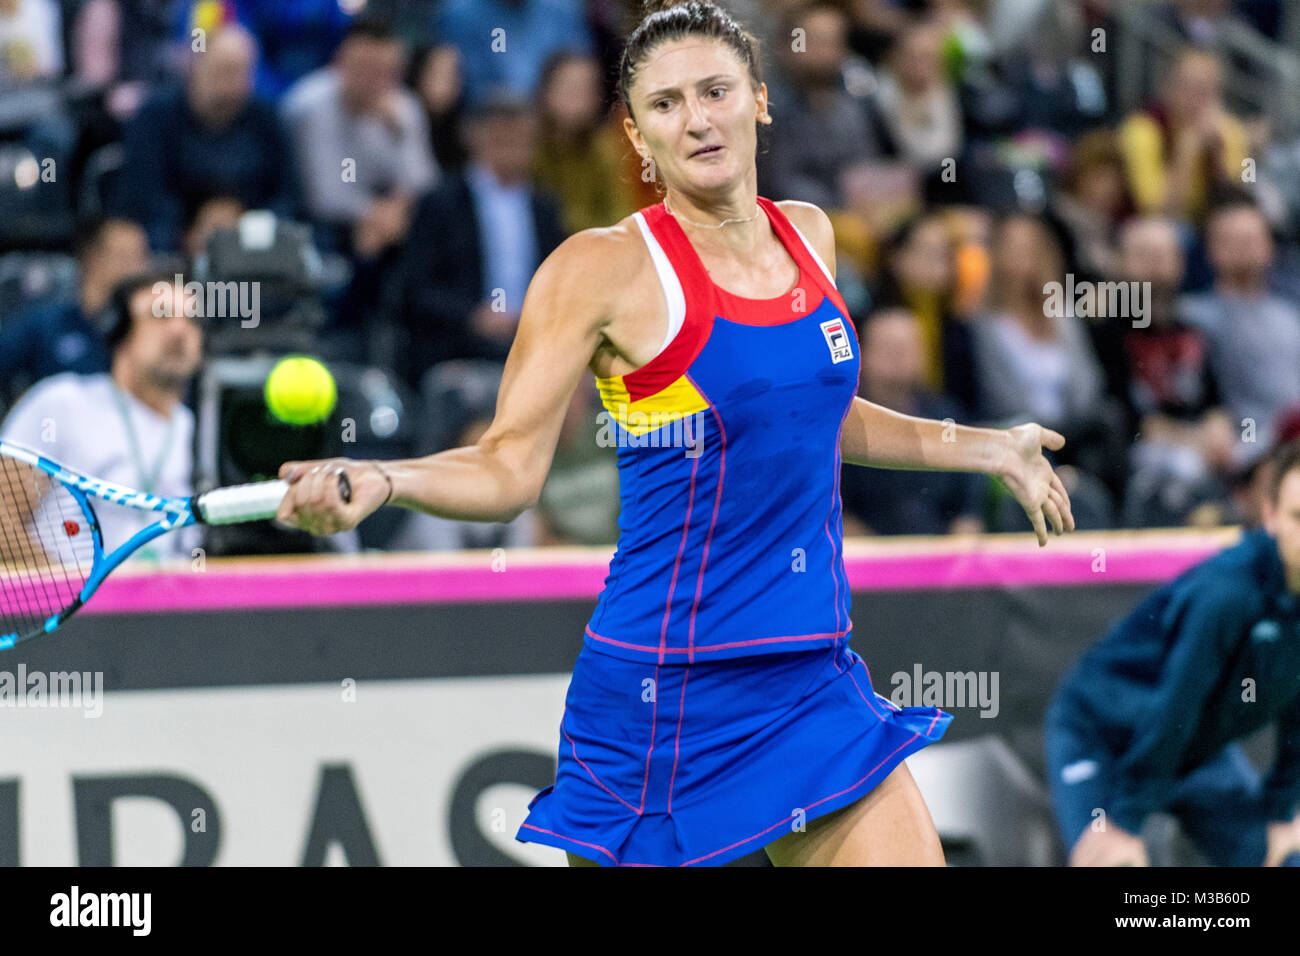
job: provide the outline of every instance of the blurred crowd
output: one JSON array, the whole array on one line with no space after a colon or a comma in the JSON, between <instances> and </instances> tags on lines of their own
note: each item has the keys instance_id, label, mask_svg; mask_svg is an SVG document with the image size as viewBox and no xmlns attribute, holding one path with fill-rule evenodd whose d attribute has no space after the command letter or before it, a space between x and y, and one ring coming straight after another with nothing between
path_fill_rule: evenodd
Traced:
<instances>
[{"instance_id":1,"label":"blurred crowd","mask_svg":"<svg viewBox=\"0 0 1300 956\"><path fill-rule=\"evenodd\" d=\"M759 38L774 123L759 130L759 194L820 204L836 223L839 282L862 343L861 395L905 413L1001 426L1032 419L1065 433L1068 447L1056 457L1084 529L1258 522L1267 451L1300 429L1300 130L1228 94L1240 77L1282 97L1281 81L1221 42L1227 35L1256 37L1260 49L1285 49L1286 13L1281 0L1134 0L1144 28L1171 39L1160 57L1143 57L1139 100L1125 104L1120 48L1133 23L1113 0L719 0ZM501 370L532 271L570 233L612 223L663 196L625 139L613 81L621 42L637 21L639 3L598 0L0 0L0 378L7 403L50 376L106 374L115 360L100 318L118 284L164 256L194 259L215 231L235 228L255 209L309 225L320 254L346 262L346 280L330 292L324 337L342 354L368 355L380 319L398 336L386 364L438 416L442 448L474 441L490 421ZM617 538L618 490L615 452L596 443L599 402L591 380L577 391L540 505L509 526L478 526L418 516L395 533L393 547L443 549L560 543L609 544ZM846 534L943 534L1028 527L996 482L971 476L844 469ZM23 225L24 188L49 179L35 223ZM58 284L42 252L76 260L70 282Z\"/></svg>"}]
</instances>

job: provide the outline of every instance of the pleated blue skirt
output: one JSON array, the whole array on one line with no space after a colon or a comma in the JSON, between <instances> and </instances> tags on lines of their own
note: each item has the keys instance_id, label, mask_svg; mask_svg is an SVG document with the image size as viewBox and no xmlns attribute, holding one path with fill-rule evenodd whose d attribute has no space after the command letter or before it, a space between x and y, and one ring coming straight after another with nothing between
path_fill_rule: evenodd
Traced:
<instances>
[{"instance_id":1,"label":"pleated blue skirt","mask_svg":"<svg viewBox=\"0 0 1300 956\"><path fill-rule=\"evenodd\" d=\"M515 839L561 848L604 865L718 865L762 848L812 820L854 802L880 783L906 757L942 737L953 716L934 707L899 708L874 691L865 662L844 641L815 650L681 665L657 665L615 658L583 646L566 695L555 782L535 796Z\"/></svg>"}]
</instances>

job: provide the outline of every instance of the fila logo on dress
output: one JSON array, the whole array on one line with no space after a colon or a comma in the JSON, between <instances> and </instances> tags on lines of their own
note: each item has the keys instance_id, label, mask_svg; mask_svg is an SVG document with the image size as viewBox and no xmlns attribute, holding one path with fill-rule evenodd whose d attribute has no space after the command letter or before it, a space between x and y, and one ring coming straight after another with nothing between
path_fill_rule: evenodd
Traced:
<instances>
[{"instance_id":1,"label":"fila logo on dress","mask_svg":"<svg viewBox=\"0 0 1300 956\"><path fill-rule=\"evenodd\" d=\"M853 355L850 336L846 332L842 319L836 318L821 323L820 327L826 340L827 345L831 355L833 364L852 359Z\"/></svg>"}]
</instances>

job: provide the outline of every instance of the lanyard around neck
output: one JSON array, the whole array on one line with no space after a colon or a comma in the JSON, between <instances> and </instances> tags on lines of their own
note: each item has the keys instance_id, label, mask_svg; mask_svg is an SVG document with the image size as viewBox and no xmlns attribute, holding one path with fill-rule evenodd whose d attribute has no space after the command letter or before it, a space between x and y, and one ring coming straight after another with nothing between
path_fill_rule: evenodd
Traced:
<instances>
[{"instance_id":1,"label":"lanyard around neck","mask_svg":"<svg viewBox=\"0 0 1300 956\"><path fill-rule=\"evenodd\" d=\"M139 481L138 486L139 490L147 494L153 494L162 474L172 444L174 428L174 418L169 417L160 452L151 472L146 471L143 454L137 436L132 417L119 386L114 381L111 391L125 429L133 462L137 472Z\"/></svg>"}]
</instances>

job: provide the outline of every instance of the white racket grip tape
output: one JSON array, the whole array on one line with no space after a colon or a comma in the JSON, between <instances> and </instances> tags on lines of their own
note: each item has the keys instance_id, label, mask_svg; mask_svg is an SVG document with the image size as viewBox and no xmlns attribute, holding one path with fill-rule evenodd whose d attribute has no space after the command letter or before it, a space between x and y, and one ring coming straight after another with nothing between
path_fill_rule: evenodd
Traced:
<instances>
[{"instance_id":1,"label":"white racket grip tape","mask_svg":"<svg viewBox=\"0 0 1300 956\"><path fill-rule=\"evenodd\" d=\"M290 485L283 479L218 488L198 496L195 501L195 516L201 521L208 524L223 524L256 521L274 517Z\"/></svg>"}]
</instances>

